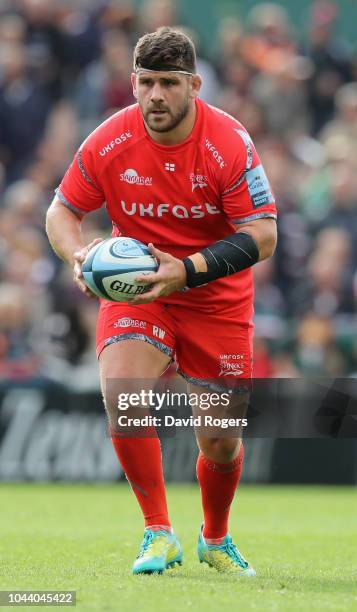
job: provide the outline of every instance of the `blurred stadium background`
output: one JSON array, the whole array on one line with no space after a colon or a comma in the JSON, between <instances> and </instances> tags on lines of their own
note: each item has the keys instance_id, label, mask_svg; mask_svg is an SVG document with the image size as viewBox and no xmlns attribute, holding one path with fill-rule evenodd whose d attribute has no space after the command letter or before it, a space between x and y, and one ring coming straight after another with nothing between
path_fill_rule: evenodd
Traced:
<instances>
[{"instance_id":1,"label":"blurred stadium background","mask_svg":"<svg viewBox=\"0 0 357 612\"><path fill-rule=\"evenodd\" d=\"M357 293L357 54L355 32L357 5L347 0L267 3L219 0L145 0L138 2L127 0L0 0L0 480L115 480L119 477L117 461L105 435L105 422L100 400L94 340L97 303L86 299L72 284L71 273L52 253L44 232L44 214L76 148L92 129L113 112L133 102L130 80L132 48L139 35L160 25L180 25L190 32L198 47L199 71L204 77L203 98L238 118L247 127L257 146L276 195L279 209L279 242L275 258L255 266L256 300L255 377L350 379L357 375L357 320L355 312ZM246 482L298 482L357 483L357 445L355 439L323 440L285 440L262 438L247 441ZM187 481L194 479L195 449L192 436L163 442L168 480ZM103 211L88 216L84 222L86 239L107 235L111 229Z\"/></svg>"}]
</instances>

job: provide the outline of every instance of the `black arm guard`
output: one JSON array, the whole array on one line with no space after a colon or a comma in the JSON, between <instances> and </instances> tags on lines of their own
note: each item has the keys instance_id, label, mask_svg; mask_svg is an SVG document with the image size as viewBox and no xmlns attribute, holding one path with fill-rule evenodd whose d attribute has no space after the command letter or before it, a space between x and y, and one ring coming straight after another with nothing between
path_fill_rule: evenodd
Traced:
<instances>
[{"instance_id":1,"label":"black arm guard","mask_svg":"<svg viewBox=\"0 0 357 612\"><path fill-rule=\"evenodd\" d=\"M254 265L259 259L259 251L256 243L253 237L249 234L242 232L238 232L214 243L200 252L207 262L207 272L196 272L194 265L191 259L187 258L183 260L187 275L187 286L191 288L197 287L222 277L233 274Z\"/></svg>"}]
</instances>

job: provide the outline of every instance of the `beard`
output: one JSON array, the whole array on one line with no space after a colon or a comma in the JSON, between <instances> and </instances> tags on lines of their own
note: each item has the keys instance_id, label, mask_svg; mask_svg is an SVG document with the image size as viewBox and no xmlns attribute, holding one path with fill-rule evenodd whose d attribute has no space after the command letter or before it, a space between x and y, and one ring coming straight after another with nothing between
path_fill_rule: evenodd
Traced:
<instances>
[{"instance_id":1,"label":"beard","mask_svg":"<svg viewBox=\"0 0 357 612\"><path fill-rule=\"evenodd\" d=\"M176 128L183 120L187 115L189 111L189 98L187 97L177 111L174 114L169 108L155 107L145 112L141 108L143 116L145 122L151 130L160 133L168 132ZM154 110L165 110L167 114L162 117L155 118L155 115L151 113Z\"/></svg>"}]
</instances>

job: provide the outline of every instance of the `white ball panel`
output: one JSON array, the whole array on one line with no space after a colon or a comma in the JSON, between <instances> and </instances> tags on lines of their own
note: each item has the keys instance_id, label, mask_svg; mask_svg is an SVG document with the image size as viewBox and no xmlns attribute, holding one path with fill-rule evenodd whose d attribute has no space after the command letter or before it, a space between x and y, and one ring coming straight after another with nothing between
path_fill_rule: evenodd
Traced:
<instances>
[{"instance_id":1,"label":"white ball panel","mask_svg":"<svg viewBox=\"0 0 357 612\"><path fill-rule=\"evenodd\" d=\"M134 267L139 269L144 268L149 268L155 270L155 265L152 256L148 255L144 255L137 257L124 258L113 256L107 248L102 250L96 255L95 266L98 271L101 265L103 269L113 268L117 270L119 267L123 269L130 269Z\"/></svg>"},{"instance_id":2,"label":"white ball panel","mask_svg":"<svg viewBox=\"0 0 357 612\"><path fill-rule=\"evenodd\" d=\"M103 279L103 285L109 298L115 301L126 301L136 295L142 294L147 288L144 284L139 285L134 281L139 272L131 272L127 273L116 274L112 276L108 276Z\"/></svg>"}]
</instances>

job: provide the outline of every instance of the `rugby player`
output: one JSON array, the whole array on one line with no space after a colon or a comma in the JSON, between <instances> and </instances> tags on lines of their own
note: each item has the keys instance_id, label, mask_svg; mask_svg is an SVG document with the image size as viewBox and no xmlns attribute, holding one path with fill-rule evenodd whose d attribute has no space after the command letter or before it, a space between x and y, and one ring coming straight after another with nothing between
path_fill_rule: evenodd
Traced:
<instances>
[{"instance_id":1,"label":"rugby player","mask_svg":"<svg viewBox=\"0 0 357 612\"><path fill-rule=\"evenodd\" d=\"M47 234L55 252L74 269L74 282L85 294L91 295L83 280L81 265L92 245L85 245L81 233L81 220L85 214L105 205L113 224L113 236L129 236L146 243L160 264L157 272L137 279L152 285L146 293L124 303L101 300L97 328L97 351L102 389L114 448L143 513L145 524L144 538L133 568L135 574L161 572L183 559L181 545L171 526L167 507L160 444L157 434L140 437L126 436L118 427L118 406L106 380L157 379L175 358L180 375L187 380L191 391L198 392L231 381L246 381L252 375L253 287L252 265L274 254L276 240L276 207L269 183L251 139L239 121L199 99L201 77L197 74L194 44L183 32L165 27L141 37L135 46L132 84L137 103L114 114L89 135L77 152L58 189L47 215ZM198 445L197 476L202 496L203 524L199 533L198 558L220 571L242 576L253 576L255 571L239 552L228 532L229 511L242 471L243 449L240 436L219 437L196 431ZM238 396L241 389L238 383L232 396Z\"/></svg>"}]
</instances>

